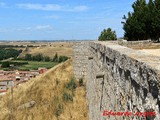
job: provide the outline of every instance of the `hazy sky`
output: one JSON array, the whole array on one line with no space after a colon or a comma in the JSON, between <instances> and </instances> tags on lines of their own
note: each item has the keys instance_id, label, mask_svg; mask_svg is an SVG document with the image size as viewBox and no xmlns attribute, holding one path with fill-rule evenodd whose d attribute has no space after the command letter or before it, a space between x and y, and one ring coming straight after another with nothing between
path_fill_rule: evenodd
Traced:
<instances>
[{"instance_id":1,"label":"hazy sky","mask_svg":"<svg viewBox=\"0 0 160 120\"><path fill-rule=\"evenodd\" d=\"M121 22L123 15L127 13L132 10L131 5L135 0L0 0L0 40L54 40L61 39L59 40L74 39L97 39L101 31L105 28L111 27L112 29L116 31L118 37L123 36L123 31Z\"/></svg>"}]
</instances>

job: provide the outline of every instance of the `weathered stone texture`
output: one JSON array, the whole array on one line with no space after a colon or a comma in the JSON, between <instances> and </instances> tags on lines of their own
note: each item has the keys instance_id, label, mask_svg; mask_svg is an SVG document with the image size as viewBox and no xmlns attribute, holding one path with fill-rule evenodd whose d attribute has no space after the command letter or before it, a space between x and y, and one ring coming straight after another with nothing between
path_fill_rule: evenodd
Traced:
<instances>
[{"instance_id":1,"label":"weathered stone texture","mask_svg":"<svg viewBox=\"0 0 160 120\"><path fill-rule=\"evenodd\" d=\"M87 74L87 70L88 66L87 67L88 63L88 54L89 56L88 52L89 42L76 42L73 46L73 57L74 55L73 60L73 64L74 74L77 79L84 78L86 81L87 77L86 79Z\"/></svg>"},{"instance_id":2,"label":"weathered stone texture","mask_svg":"<svg viewBox=\"0 0 160 120\"><path fill-rule=\"evenodd\" d=\"M125 47L119 45L101 42L91 42L87 43L83 42L75 45L73 56L74 62L73 64L75 75L78 78L84 77L87 81L86 89L87 91L87 100L89 107L89 116L90 120L113 120L117 119L118 120L131 119L140 120L144 118L138 116L138 117L133 116L127 117L119 116L105 117L102 115L104 110L111 110L116 112L121 111L129 111L133 113L138 111L143 112L153 110L156 112L156 116L155 120L159 120L160 118L160 62L160 58L154 58L142 52L139 52L135 50ZM149 120L153 120L150 117Z\"/></svg>"}]
</instances>

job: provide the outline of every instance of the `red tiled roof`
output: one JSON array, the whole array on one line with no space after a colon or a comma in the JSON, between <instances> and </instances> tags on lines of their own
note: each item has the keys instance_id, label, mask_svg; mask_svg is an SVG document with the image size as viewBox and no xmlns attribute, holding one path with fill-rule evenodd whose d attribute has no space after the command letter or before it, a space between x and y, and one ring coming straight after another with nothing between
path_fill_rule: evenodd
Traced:
<instances>
[{"instance_id":1,"label":"red tiled roof","mask_svg":"<svg viewBox=\"0 0 160 120\"><path fill-rule=\"evenodd\" d=\"M0 77L0 81L9 81L13 79L9 78L9 76L5 75L1 75Z\"/></svg>"},{"instance_id":2,"label":"red tiled roof","mask_svg":"<svg viewBox=\"0 0 160 120\"><path fill-rule=\"evenodd\" d=\"M5 92L7 92L7 90L0 90L0 93Z\"/></svg>"},{"instance_id":3,"label":"red tiled roof","mask_svg":"<svg viewBox=\"0 0 160 120\"><path fill-rule=\"evenodd\" d=\"M38 71L0 71L2 74L0 74L0 81L12 81L10 80L16 81L16 76L18 76L22 78L31 78L28 76L26 76L26 74L37 75ZM20 73L17 75L16 72Z\"/></svg>"}]
</instances>

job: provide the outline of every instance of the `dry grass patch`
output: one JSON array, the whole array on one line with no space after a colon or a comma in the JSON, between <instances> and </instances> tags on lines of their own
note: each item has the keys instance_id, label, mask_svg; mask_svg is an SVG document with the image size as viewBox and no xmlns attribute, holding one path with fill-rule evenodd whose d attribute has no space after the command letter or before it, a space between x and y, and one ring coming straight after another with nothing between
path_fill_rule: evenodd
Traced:
<instances>
[{"instance_id":1,"label":"dry grass patch","mask_svg":"<svg viewBox=\"0 0 160 120\"><path fill-rule=\"evenodd\" d=\"M54 43L50 43L50 45L42 46L41 45L38 47L29 47L27 51L23 51L19 57L24 57L26 53L27 54L31 54L34 55L39 54L43 54L45 56L50 56L48 57L53 58L56 53L60 56L66 56L71 57L72 55L72 47L73 43L65 42L56 42Z\"/></svg>"},{"instance_id":2,"label":"dry grass patch","mask_svg":"<svg viewBox=\"0 0 160 120\"><path fill-rule=\"evenodd\" d=\"M34 49L30 48L31 49L29 53L29 54L33 54L34 55L40 53L50 57L53 58L53 56L57 53L59 55L65 55L70 57L72 52L72 48L64 47L57 46L53 47L42 47L32 48ZM51 51L53 52L48 52Z\"/></svg>"},{"instance_id":3,"label":"dry grass patch","mask_svg":"<svg viewBox=\"0 0 160 120\"><path fill-rule=\"evenodd\" d=\"M50 70L44 75L38 77L20 86L13 91L13 98L12 100L12 95L10 91L4 96L0 98L0 107L1 111L0 114L0 119L3 120L10 120L8 119L17 120L87 120L88 118L88 114L86 102L85 97L85 86L79 86L77 82L77 81L74 80L74 82L75 83L71 83L71 87L66 87L67 84L70 84L71 80L73 80L73 73L71 64L72 60L69 60L64 63L60 64L56 66ZM30 101L35 101L36 103L35 105L30 108L18 109L18 107ZM77 87L73 89L73 84Z\"/></svg>"}]
</instances>

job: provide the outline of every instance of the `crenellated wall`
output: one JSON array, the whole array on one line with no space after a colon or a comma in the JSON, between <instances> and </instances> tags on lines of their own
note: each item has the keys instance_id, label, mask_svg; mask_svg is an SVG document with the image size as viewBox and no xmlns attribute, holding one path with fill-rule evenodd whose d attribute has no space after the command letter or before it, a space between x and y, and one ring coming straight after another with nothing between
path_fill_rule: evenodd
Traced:
<instances>
[{"instance_id":1,"label":"crenellated wall","mask_svg":"<svg viewBox=\"0 0 160 120\"><path fill-rule=\"evenodd\" d=\"M89 108L89 116L90 120L127 120L131 119L140 120L143 118L142 117L133 115L128 117L120 116L103 116L104 110L110 111L111 110L115 112L120 112L128 111L133 113L138 112L156 111L156 117L145 118L149 120L155 119L156 120L160 120L160 58L151 56L145 53L138 51L122 46L113 43L105 42L96 42L81 42L76 44L76 47L74 47L73 62L73 66L75 75L78 79L84 76L87 82L86 88L87 92L87 100Z\"/></svg>"}]
</instances>

